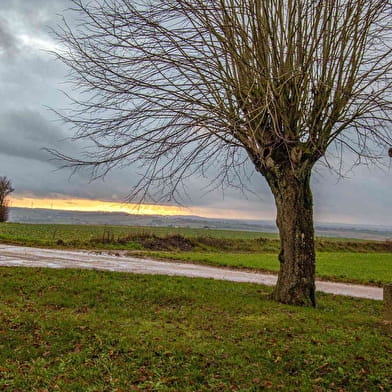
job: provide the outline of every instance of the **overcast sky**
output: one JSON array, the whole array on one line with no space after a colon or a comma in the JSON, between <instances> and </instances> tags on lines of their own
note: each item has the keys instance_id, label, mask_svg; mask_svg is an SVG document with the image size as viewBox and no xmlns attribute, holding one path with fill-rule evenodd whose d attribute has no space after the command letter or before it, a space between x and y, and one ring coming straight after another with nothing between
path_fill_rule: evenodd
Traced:
<instances>
[{"instance_id":1,"label":"overcast sky","mask_svg":"<svg viewBox=\"0 0 392 392\"><path fill-rule=\"evenodd\" d=\"M68 170L56 171L56 165L42 148L54 147L66 152L78 151L79 146L66 138L70 134L47 108L61 109L69 105L61 91L67 88L64 83L66 72L63 65L54 60L45 50L53 49L55 44L49 33L49 26L55 27L68 4L68 0L0 0L0 175L5 175L12 179L17 196L64 198L78 198L113 201L123 201L135 180L135 171L132 167L115 171L103 181L90 182L88 174L79 173L71 177ZM360 167L348 173L348 178L338 179L336 175L323 169L314 174L312 181L314 194L316 220L321 221L392 225L392 171ZM253 188L259 197L228 189L223 197L220 189L202 197L203 181L195 177L189 184L192 199L185 202L189 206L209 208L212 216L214 209L230 210L233 216L244 216L259 219L272 219L275 213L273 199L262 178L256 174L252 177Z\"/></svg>"}]
</instances>

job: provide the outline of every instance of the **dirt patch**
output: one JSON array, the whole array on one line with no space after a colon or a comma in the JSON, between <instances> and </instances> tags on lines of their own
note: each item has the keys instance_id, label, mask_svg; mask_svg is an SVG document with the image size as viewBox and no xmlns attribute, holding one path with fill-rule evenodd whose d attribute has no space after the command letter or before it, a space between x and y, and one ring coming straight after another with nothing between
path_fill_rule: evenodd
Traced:
<instances>
[{"instance_id":1,"label":"dirt patch","mask_svg":"<svg viewBox=\"0 0 392 392\"><path fill-rule=\"evenodd\" d=\"M171 250L190 251L194 249L194 245L191 240L184 237L180 235L171 235L164 237L158 237L154 235L149 238L141 239L140 241L142 245L145 249L154 250Z\"/></svg>"}]
</instances>

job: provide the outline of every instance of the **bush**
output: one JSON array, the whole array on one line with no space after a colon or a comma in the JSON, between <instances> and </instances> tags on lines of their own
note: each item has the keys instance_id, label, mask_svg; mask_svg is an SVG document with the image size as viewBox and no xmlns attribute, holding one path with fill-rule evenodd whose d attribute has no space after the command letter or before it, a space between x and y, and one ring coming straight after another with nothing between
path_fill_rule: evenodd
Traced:
<instances>
[{"instance_id":1,"label":"bush","mask_svg":"<svg viewBox=\"0 0 392 392\"><path fill-rule=\"evenodd\" d=\"M5 222L8 220L9 216L9 206L7 198L9 194L13 192L14 190L11 184L11 181L6 177L0 177L0 222Z\"/></svg>"}]
</instances>

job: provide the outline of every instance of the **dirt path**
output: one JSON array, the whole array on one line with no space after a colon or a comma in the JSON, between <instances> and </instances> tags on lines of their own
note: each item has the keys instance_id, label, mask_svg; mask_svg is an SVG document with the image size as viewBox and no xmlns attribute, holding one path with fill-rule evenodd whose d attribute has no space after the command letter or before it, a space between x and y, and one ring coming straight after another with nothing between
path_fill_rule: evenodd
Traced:
<instances>
[{"instance_id":1,"label":"dirt path","mask_svg":"<svg viewBox=\"0 0 392 392\"><path fill-rule=\"evenodd\" d=\"M185 263L166 262L139 258L97 254L90 252L57 250L53 249L44 249L4 245L0 244L0 266L9 266L55 268L59 269L68 268L94 269L132 273L208 278L238 282L256 283L271 286L276 284L276 275L242 271ZM318 291L334 294L379 300L383 300L382 288L333 282L317 281L316 285Z\"/></svg>"}]
</instances>

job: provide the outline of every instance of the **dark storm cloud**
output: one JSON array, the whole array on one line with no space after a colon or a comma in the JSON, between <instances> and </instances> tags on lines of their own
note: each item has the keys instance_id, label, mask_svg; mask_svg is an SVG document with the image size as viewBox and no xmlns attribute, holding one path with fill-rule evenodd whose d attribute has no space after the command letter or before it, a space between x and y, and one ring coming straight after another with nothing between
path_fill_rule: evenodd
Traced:
<instances>
[{"instance_id":1,"label":"dark storm cloud","mask_svg":"<svg viewBox=\"0 0 392 392\"><path fill-rule=\"evenodd\" d=\"M16 54L17 50L17 40L16 38L9 29L8 22L1 17L0 18L0 56L3 55L12 56Z\"/></svg>"},{"instance_id":2,"label":"dark storm cloud","mask_svg":"<svg viewBox=\"0 0 392 392\"><path fill-rule=\"evenodd\" d=\"M71 153L74 149L70 142L59 128L42 116L39 112L26 109L17 111L12 111L4 113L0 113L0 140L2 141L0 145L0 154L36 160L43 162L48 162L51 157L49 153L43 149L48 148L60 149L66 153Z\"/></svg>"},{"instance_id":3,"label":"dark storm cloud","mask_svg":"<svg viewBox=\"0 0 392 392\"><path fill-rule=\"evenodd\" d=\"M64 96L60 91L66 70L46 51L55 43L49 32L49 27L56 25L63 10L71 4L69 0L0 0L0 99L1 103L0 114L0 175L6 175L11 178L18 192L42 196L59 193L70 196L91 197L97 193L97 187L93 190L89 189L87 173L80 173L70 179L70 170L56 171L54 162L44 148L56 148L65 153L76 153L78 146L65 139L68 131L58 122L53 121L57 119L46 107L61 108L64 104Z\"/></svg>"}]
</instances>

